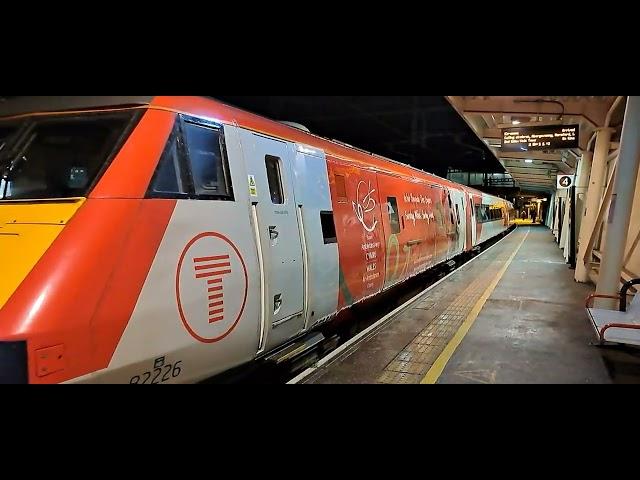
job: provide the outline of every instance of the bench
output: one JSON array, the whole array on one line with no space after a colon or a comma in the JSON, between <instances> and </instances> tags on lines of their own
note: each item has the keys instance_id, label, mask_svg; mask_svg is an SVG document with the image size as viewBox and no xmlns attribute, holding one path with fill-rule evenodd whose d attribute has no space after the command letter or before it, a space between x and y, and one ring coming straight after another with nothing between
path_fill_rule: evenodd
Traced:
<instances>
[{"instance_id":1,"label":"bench","mask_svg":"<svg viewBox=\"0 0 640 480\"><path fill-rule=\"evenodd\" d=\"M631 295L628 291L636 285L640 285L640 279L634 279L624 284L619 295L617 296L595 294L591 295L587 298L586 305L587 312L601 345L607 343L611 343L640 346L640 294L636 294L629 304L628 299ZM617 311L593 308L593 304L594 300L599 298L614 299L619 301L619 310Z\"/></svg>"}]
</instances>

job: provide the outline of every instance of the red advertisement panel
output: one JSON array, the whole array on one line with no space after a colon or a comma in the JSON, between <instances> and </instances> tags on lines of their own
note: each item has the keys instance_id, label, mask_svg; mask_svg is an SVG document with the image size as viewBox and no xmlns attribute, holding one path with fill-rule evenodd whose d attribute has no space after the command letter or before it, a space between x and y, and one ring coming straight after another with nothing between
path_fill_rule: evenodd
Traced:
<instances>
[{"instance_id":1,"label":"red advertisement panel","mask_svg":"<svg viewBox=\"0 0 640 480\"><path fill-rule=\"evenodd\" d=\"M384 235L382 222L381 207L376 173L350 165L345 165L330 159L328 163L330 184L340 257L340 285L339 308L343 308L378 293L382 290L384 279Z\"/></svg>"},{"instance_id":2,"label":"red advertisement panel","mask_svg":"<svg viewBox=\"0 0 640 480\"><path fill-rule=\"evenodd\" d=\"M423 183L411 181L383 174L379 174L378 179L380 190L380 198L384 205L383 212L383 219L386 241L386 275L385 286L390 287L433 266L435 259L435 242L436 230L434 205L435 201L434 194L436 190Z\"/></svg>"}]
</instances>

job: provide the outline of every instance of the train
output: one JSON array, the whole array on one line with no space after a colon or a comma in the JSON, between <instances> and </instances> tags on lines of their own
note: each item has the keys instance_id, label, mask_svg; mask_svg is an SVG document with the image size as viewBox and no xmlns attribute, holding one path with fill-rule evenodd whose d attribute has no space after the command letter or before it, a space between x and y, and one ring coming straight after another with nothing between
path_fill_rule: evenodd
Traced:
<instances>
[{"instance_id":1,"label":"train","mask_svg":"<svg viewBox=\"0 0 640 480\"><path fill-rule=\"evenodd\" d=\"M0 104L0 383L25 384L121 383L126 384L195 383L260 359L335 321L345 311L452 259L507 231L514 217L512 203L334 140L319 137L301 126L271 120L206 97L169 96L141 97L59 97L16 97Z\"/></svg>"}]
</instances>

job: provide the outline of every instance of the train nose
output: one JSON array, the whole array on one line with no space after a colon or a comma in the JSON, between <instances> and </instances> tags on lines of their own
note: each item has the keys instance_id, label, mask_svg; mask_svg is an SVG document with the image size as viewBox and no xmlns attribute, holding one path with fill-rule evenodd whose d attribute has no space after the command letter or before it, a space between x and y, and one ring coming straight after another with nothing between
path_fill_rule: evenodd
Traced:
<instances>
[{"instance_id":1,"label":"train nose","mask_svg":"<svg viewBox=\"0 0 640 480\"><path fill-rule=\"evenodd\" d=\"M0 204L0 310L2 308L62 231L68 222L82 204L82 199L61 202L33 203L8 202Z\"/></svg>"}]
</instances>

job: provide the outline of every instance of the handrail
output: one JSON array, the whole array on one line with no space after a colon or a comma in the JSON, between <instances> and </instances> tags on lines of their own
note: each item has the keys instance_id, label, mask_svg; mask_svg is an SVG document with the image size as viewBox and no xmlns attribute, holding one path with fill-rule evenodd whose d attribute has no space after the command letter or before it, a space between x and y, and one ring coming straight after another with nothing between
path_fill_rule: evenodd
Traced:
<instances>
[{"instance_id":1,"label":"handrail","mask_svg":"<svg viewBox=\"0 0 640 480\"><path fill-rule=\"evenodd\" d=\"M591 304L592 300L593 300L597 298L602 298L609 299L620 300L620 296L618 295L610 295L592 294L587 297L586 302L586 308L592 308Z\"/></svg>"},{"instance_id":2,"label":"handrail","mask_svg":"<svg viewBox=\"0 0 640 480\"><path fill-rule=\"evenodd\" d=\"M627 312L627 298L629 289L636 285L640 285L640 279L635 279L625 283L621 290L620 299L620 312Z\"/></svg>"},{"instance_id":3,"label":"handrail","mask_svg":"<svg viewBox=\"0 0 640 480\"><path fill-rule=\"evenodd\" d=\"M585 306L588 309L593 307L592 303L591 305L592 300L599 298L607 299L620 300L620 295L604 295L596 293L592 294L587 297ZM627 293L626 292L626 296L633 296L633 294Z\"/></svg>"}]
</instances>

